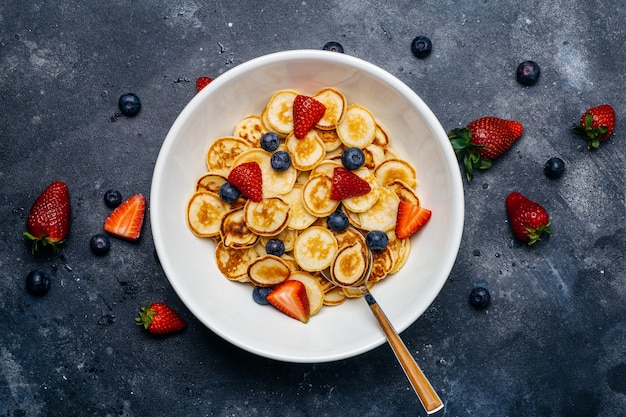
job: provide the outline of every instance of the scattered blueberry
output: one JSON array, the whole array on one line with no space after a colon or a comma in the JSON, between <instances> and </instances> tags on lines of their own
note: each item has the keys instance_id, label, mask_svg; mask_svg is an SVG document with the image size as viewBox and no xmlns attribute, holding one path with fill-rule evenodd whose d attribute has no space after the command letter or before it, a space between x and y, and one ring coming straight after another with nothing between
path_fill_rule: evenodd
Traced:
<instances>
[{"instance_id":1,"label":"scattered blueberry","mask_svg":"<svg viewBox=\"0 0 626 417\"><path fill-rule=\"evenodd\" d=\"M388 243L388 236L386 233L379 230L375 230L367 233L366 238L366 243L370 250L374 252L378 252L383 250L387 247Z\"/></svg>"},{"instance_id":2,"label":"scattered blueberry","mask_svg":"<svg viewBox=\"0 0 626 417\"><path fill-rule=\"evenodd\" d=\"M523 85L528 86L534 85L538 80L540 73L540 67L536 62L532 61L524 61L518 65L516 75L518 82Z\"/></svg>"},{"instance_id":3,"label":"scattered blueberry","mask_svg":"<svg viewBox=\"0 0 626 417\"><path fill-rule=\"evenodd\" d=\"M115 208L119 206L122 202L122 196L120 192L118 190L114 189L110 189L105 192L104 197L105 204L110 208Z\"/></svg>"},{"instance_id":4,"label":"scattered blueberry","mask_svg":"<svg viewBox=\"0 0 626 417\"><path fill-rule=\"evenodd\" d=\"M481 286L476 286L470 291L469 302L474 308L481 309L487 308L490 303L490 299L491 299L489 291L485 287Z\"/></svg>"},{"instance_id":5,"label":"scattered blueberry","mask_svg":"<svg viewBox=\"0 0 626 417\"><path fill-rule=\"evenodd\" d=\"M414 55L418 58L425 58L430 55L432 48L432 43L430 39L426 36L420 35L413 39L411 46L411 50Z\"/></svg>"},{"instance_id":6,"label":"scattered blueberry","mask_svg":"<svg viewBox=\"0 0 626 417\"><path fill-rule=\"evenodd\" d=\"M291 159L289 154L285 151L280 150L275 152L271 157L271 165L274 170L279 171L284 171L288 169L291 165Z\"/></svg>"},{"instance_id":7,"label":"scattered blueberry","mask_svg":"<svg viewBox=\"0 0 626 417\"><path fill-rule=\"evenodd\" d=\"M273 152L278 148L280 144L280 140L278 135L274 132L267 132L262 135L260 139L260 144L263 149L269 152Z\"/></svg>"},{"instance_id":8,"label":"scattered blueberry","mask_svg":"<svg viewBox=\"0 0 626 417\"><path fill-rule=\"evenodd\" d=\"M233 203L239 198L240 192L235 186L228 182L226 182L220 186L219 193L220 199L226 203Z\"/></svg>"},{"instance_id":9,"label":"scattered blueberry","mask_svg":"<svg viewBox=\"0 0 626 417\"><path fill-rule=\"evenodd\" d=\"M141 108L141 101L138 96L133 93L127 93L122 95L119 99L118 105L121 112L124 116L132 117L138 114Z\"/></svg>"},{"instance_id":10,"label":"scattered blueberry","mask_svg":"<svg viewBox=\"0 0 626 417\"><path fill-rule=\"evenodd\" d=\"M272 291L272 287L267 287L255 286L252 293L253 299L257 304L263 305L267 305L271 304L267 301L267 295Z\"/></svg>"},{"instance_id":11,"label":"scattered blueberry","mask_svg":"<svg viewBox=\"0 0 626 417\"><path fill-rule=\"evenodd\" d=\"M95 234L90 240L90 248L94 254L99 255L104 255L108 253L110 249L110 240L106 235L102 234Z\"/></svg>"},{"instance_id":12,"label":"scattered blueberry","mask_svg":"<svg viewBox=\"0 0 626 417\"><path fill-rule=\"evenodd\" d=\"M33 295L38 296L43 296L49 291L50 287L50 279L48 273L40 269L36 269L28 273L26 280L26 287L27 291Z\"/></svg>"},{"instance_id":13,"label":"scattered blueberry","mask_svg":"<svg viewBox=\"0 0 626 417\"><path fill-rule=\"evenodd\" d=\"M565 168L565 164L563 160L557 157L551 157L546 163L544 167L544 174L548 177L554 179L561 177L563 175Z\"/></svg>"},{"instance_id":14,"label":"scattered blueberry","mask_svg":"<svg viewBox=\"0 0 626 417\"><path fill-rule=\"evenodd\" d=\"M266 244L266 247L265 247L267 254L281 257L285 252L285 246L283 242L281 240L277 239L269 239Z\"/></svg>"},{"instance_id":15,"label":"scattered blueberry","mask_svg":"<svg viewBox=\"0 0 626 417\"><path fill-rule=\"evenodd\" d=\"M349 225L349 220L347 216L341 209L337 209L332 213L328 216L327 221L328 228L334 231L339 232L346 230Z\"/></svg>"},{"instance_id":16,"label":"scattered blueberry","mask_svg":"<svg viewBox=\"0 0 626 417\"><path fill-rule=\"evenodd\" d=\"M329 41L324 45L322 49L325 50L333 52L344 53L344 49L342 45L340 43L333 41Z\"/></svg>"},{"instance_id":17,"label":"scattered blueberry","mask_svg":"<svg viewBox=\"0 0 626 417\"><path fill-rule=\"evenodd\" d=\"M355 170L359 168L363 165L365 161L365 157L363 152L360 148L356 147L348 147L343 151L341 159L342 159L342 163L346 169L351 170Z\"/></svg>"}]
</instances>

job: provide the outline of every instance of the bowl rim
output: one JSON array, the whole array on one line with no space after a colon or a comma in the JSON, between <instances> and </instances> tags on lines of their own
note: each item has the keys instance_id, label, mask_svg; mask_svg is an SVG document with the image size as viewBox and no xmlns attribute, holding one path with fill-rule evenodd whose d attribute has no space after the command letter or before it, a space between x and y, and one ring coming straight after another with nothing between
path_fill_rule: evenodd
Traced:
<instances>
[{"instance_id":1,"label":"bowl rim","mask_svg":"<svg viewBox=\"0 0 626 417\"><path fill-rule=\"evenodd\" d=\"M216 77L211 83L193 97L180 112L169 130L161 146L154 167L150 192L150 218L155 249L159 258L163 259L163 231L158 221L161 215L159 205L153 205L151 201L159 201L161 193L159 186L166 161L165 155L169 153L179 132L197 107L212 90L220 88L222 83L227 83L249 70L281 61L318 60L336 62L365 71L382 80L393 88L400 94L413 103L438 141L447 140L447 135L434 113L414 90L392 74L374 64L357 57L341 53L311 49L297 49L271 53L253 58L234 67ZM244 344L212 325L183 297L179 282L169 278L174 273L167 262L162 264L163 270L171 286L188 309L202 324L228 342L258 356L288 362L317 363L334 361L356 356L371 350L385 343L386 339L383 333L373 342L359 349L322 357L306 358L296 355L292 357L263 350ZM459 170L458 175L452 175L450 181L452 193L457 204L450 220L453 225L449 243L450 248L442 262L446 279L442 279L424 310L416 311L402 323L394 325L398 332L402 332L419 318L433 302L445 284L457 258L464 227L464 195L462 177ZM452 147L443 146L443 156L451 166L459 165Z\"/></svg>"}]
</instances>

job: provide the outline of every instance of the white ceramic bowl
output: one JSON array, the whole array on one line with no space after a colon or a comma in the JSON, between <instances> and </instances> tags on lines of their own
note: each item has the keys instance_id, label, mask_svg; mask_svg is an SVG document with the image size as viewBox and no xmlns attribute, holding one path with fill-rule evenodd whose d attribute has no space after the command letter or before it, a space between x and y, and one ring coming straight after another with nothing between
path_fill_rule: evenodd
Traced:
<instances>
[{"instance_id":1,"label":"white ceramic bowl","mask_svg":"<svg viewBox=\"0 0 626 417\"><path fill-rule=\"evenodd\" d=\"M304 94L312 94L330 85L341 91L350 102L366 106L385 127L390 137L392 147L415 166L420 184L417 191L423 206L432 210L433 215L426 227L412 237L411 255L404 267L396 274L378 284L372 292L396 329L401 332L414 322L431 304L442 288L455 262L462 234L464 215L463 189L459 167L444 130L430 109L409 87L387 72L372 64L346 54L314 50L295 50L262 56L240 65L221 75L192 99L173 124L162 146L154 170L150 201L150 217L156 249L164 271L177 294L193 314L210 329L236 346L258 355L288 362L325 362L351 357L374 348L387 341L364 300L352 299L337 307L325 307L306 324L290 318L270 307L257 305L251 298L251 286L228 281L217 269L214 256L215 245L211 240L195 237L188 229L186 222L186 205L198 178L206 172L205 153L211 141L221 136L230 135L236 122L249 114L259 114L274 92L281 89L294 89ZM419 336L427 343L428 334Z\"/></svg>"}]
</instances>

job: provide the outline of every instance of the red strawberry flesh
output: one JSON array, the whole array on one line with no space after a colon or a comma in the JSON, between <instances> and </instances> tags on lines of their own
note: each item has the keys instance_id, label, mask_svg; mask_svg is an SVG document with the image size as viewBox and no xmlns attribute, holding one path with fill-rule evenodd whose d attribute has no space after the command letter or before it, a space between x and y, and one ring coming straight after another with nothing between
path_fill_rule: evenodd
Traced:
<instances>
[{"instance_id":1,"label":"red strawberry flesh","mask_svg":"<svg viewBox=\"0 0 626 417\"><path fill-rule=\"evenodd\" d=\"M402 200L399 204L398 208L395 232L396 236L400 239L405 239L409 237L420 229L430 220L432 213L431 211L423 207L412 204Z\"/></svg>"},{"instance_id":2,"label":"red strawberry flesh","mask_svg":"<svg viewBox=\"0 0 626 417\"><path fill-rule=\"evenodd\" d=\"M132 196L115 209L106 219L104 225L104 230L115 236L132 241L136 241L140 236L145 213L146 201L144 195L137 194Z\"/></svg>"},{"instance_id":3,"label":"red strawberry flesh","mask_svg":"<svg viewBox=\"0 0 626 417\"><path fill-rule=\"evenodd\" d=\"M288 280L275 287L267 296L267 301L283 313L306 324L310 317L310 306L308 297L306 292L306 288L303 283L297 280Z\"/></svg>"},{"instance_id":4,"label":"red strawberry flesh","mask_svg":"<svg viewBox=\"0 0 626 417\"><path fill-rule=\"evenodd\" d=\"M341 200L352 197L363 195L369 193L371 190L369 183L361 178L353 172L343 167L335 167L333 173L330 197L333 200Z\"/></svg>"},{"instance_id":5,"label":"red strawberry flesh","mask_svg":"<svg viewBox=\"0 0 626 417\"><path fill-rule=\"evenodd\" d=\"M228 176L228 182L234 186L246 197L255 202L259 202L263 199L262 180L262 172L258 162L253 161L240 164L232 169Z\"/></svg>"},{"instance_id":6,"label":"red strawberry flesh","mask_svg":"<svg viewBox=\"0 0 626 417\"><path fill-rule=\"evenodd\" d=\"M324 115L326 108L321 102L311 97L302 95L298 95L294 100L293 109L294 135L299 139L304 138L309 131L315 126Z\"/></svg>"}]
</instances>

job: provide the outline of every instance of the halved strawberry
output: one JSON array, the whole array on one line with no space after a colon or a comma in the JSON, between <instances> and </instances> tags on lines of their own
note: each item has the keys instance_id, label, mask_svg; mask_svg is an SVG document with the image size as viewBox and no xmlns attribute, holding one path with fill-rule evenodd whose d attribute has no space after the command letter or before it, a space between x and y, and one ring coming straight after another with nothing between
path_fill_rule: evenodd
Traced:
<instances>
[{"instance_id":1,"label":"halved strawberry","mask_svg":"<svg viewBox=\"0 0 626 417\"><path fill-rule=\"evenodd\" d=\"M404 201L400 201L398 208L395 232L397 237L400 239L404 239L409 237L427 223L433 213L430 210Z\"/></svg>"},{"instance_id":2,"label":"halved strawberry","mask_svg":"<svg viewBox=\"0 0 626 417\"><path fill-rule=\"evenodd\" d=\"M370 184L351 171L344 167L334 167L330 197L333 200L340 200L356 196L367 194L371 189Z\"/></svg>"},{"instance_id":3,"label":"halved strawberry","mask_svg":"<svg viewBox=\"0 0 626 417\"><path fill-rule=\"evenodd\" d=\"M269 303L285 314L306 324L310 317L310 309L309 300L307 295L306 288L303 283L297 280L287 280L277 286L268 294L266 298Z\"/></svg>"},{"instance_id":4,"label":"halved strawberry","mask_svg":"<svg viewBox=\"0 0 626 417\"><path fill-rule=\"evenodd\" d=\"M294 134L298 139L302 139L316 124L324 115L326 108L321 102L311 97L302 95L298 95L294 100L293 105L293 112Z\"/></svg>"},{"instance_id":5,"label":"halved strawberry","mask_svg":"<svg viewBox=\"0 0 626 417\"><path fill-rule=\"evenodd\" d=\"M141 194L137 194L132 196L115 209L107 218L104 223L104 230L118 237L133 241L139 239L144 218L146 202L145 197Z\"/></svg>"},{"instance_id":6,"label":"halved strawberry","mask_svg":"<svg viewBox=\"0 0 626 417\"><path fill-rule=\"evenodd\" d=\"M199 92L210 83L214 80L213 79L209 77L203 76L202 77L198 77L196 80L196 86L197 92Z\"/></svg>"},{"instance_id":7,"label":"halved strawberry","mask_svg":"<svg viewBox=\"0 0 626 417\"><path fill-rule=\"evenodd\" d=\"M263 197L262 184L262 172L258 163L254 161L251 161L240 164L232 169L228 176L228 182L234 186L246 197L255 202L261 201Z\"/></svg>"}]
</instances>

